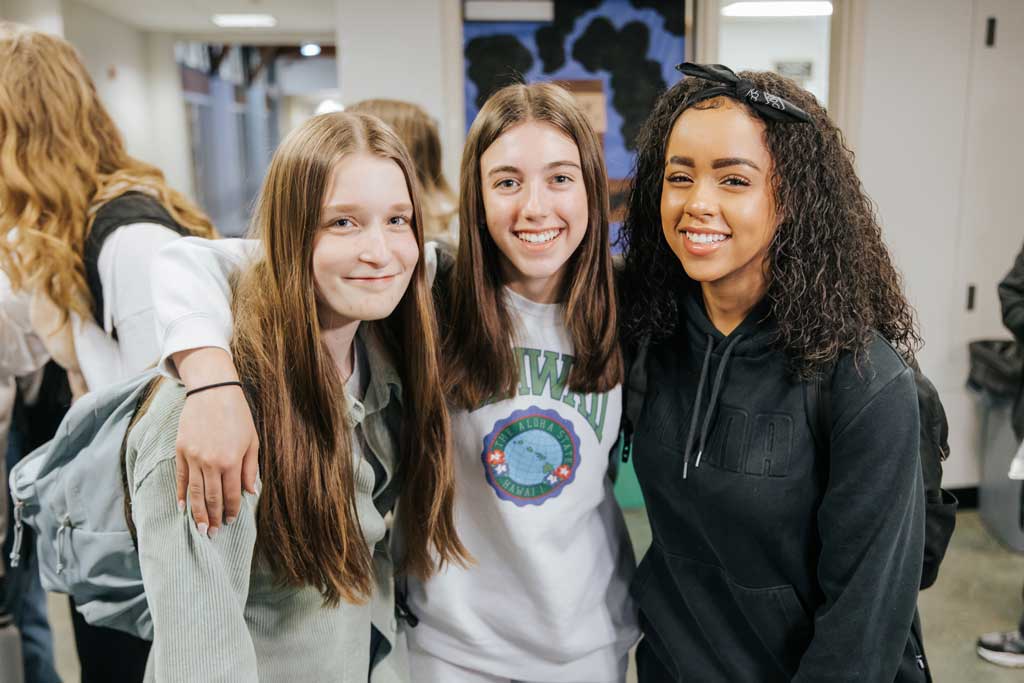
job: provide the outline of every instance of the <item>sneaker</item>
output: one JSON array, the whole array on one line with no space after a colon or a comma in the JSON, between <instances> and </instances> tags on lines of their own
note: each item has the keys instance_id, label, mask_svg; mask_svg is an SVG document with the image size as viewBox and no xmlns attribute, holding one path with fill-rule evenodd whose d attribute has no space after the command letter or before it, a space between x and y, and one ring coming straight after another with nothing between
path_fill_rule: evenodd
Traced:
<instances>
[{"instance_id":1,"label":"sneaker","mask_svg":"<svg viewBox=\"0 0 1024 683\"><path fill-rule=\"evenodd\" d=\"M1024 638L1019 630L1007 632L995 632L982 635L977 642L977 652L980 657L994 664L1006 667L1024 668Z\"/></svg>"}]
</instances>

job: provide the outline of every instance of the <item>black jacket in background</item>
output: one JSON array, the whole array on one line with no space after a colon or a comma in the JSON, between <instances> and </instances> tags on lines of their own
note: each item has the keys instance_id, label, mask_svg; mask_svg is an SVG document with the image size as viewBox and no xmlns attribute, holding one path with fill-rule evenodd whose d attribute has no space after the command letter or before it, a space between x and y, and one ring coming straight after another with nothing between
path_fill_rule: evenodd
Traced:
<instances>
[{"instance_id":1,"label":"black jacket in background","mask_svg":"<svg viewBox=\"0 0 1024 683\"><path fill-rule=\"evenodd\" d=\"M999 284L998 290L1001 306L1003 323L1013 335L1018 345L1024 348L1024 248L1018 254L1011 270ZM1018 439L1024 438L1024 385L1022 385L1018 393L1013 409L1012 422L1015 433Z\"/></svg>"},{"instance_id":2,"label":"black jacket in background","mask_svg":"<svg viewBox=\"0 0 1024 683\"><path fill-rule=\"evenodd\" d=\"M634 588L648 645L675 680L708 682L835 681L878 682L927 680L920 642L911 636L922 566L925 503L921 476L917 395L911 370L886 341L876 334L858 373L849 354L840 359L833 376L830 454L817 456L807 418L803 386L789 379L784 353L769 346L774 328L763 303L727 338L712 326L697 295L686 299L685 325L674 338L651 346L647 358L647 392L635 433L634 460L653 531L653 543L636 574ZM695 422L691 419L702 369L706 377ZM688 465L685 451L688 441L692 442ZM714 412L704 428L708 407Z\"/></svg>"}]
</instances>

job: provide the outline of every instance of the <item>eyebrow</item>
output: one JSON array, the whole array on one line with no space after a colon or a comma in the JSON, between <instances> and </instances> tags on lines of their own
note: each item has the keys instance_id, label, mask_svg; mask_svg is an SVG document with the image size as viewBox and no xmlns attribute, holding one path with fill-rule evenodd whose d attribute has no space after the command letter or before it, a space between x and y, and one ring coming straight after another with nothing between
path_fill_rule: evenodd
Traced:
<instances>
[{"instance_id":1,"label":"eyebrow","mask_svg":"<svg viewBox=\"0 0 1024 683\"><path fill-rule=\"evenodd\" d=\"M322 214L335 213L353 213L361 211L365 208L356 204L338 204L336 205L327 205L322 207ZM389 207L388 211L413 211L413 206L406 202L400 202Z\"/></svg>"},{"instance_id":2,"label":"eyebrow","mask_svg":"<svg viewBox=\"0 0 1024 683\"><path fill-rule=\"evenodd\" d=\"M544 165L544 170L549 170L560 167L565 166L581 169L580 164L567 160L558 160ZM494 168L489 171L487 175L490 176L501 173L521 173L520 169L514 166L508 165L502 165Z\"/></svg>"},{"instance_id":3,"label":"eyebrow","mask_svg":"<svg viewBox=\"0 0 1024 683\"><path fill-rule=\"evenodd\" d=\"M745 165L759 171L761 170L759 166L751 160L739 157L731 157L717 159L712 162L712 169L719 169L732 166L741 165ZM668 165L680 165L692 168L696 166L694 160L690 157L677 156L673 155L668 160Z\"/></svg>"}]
</instances>

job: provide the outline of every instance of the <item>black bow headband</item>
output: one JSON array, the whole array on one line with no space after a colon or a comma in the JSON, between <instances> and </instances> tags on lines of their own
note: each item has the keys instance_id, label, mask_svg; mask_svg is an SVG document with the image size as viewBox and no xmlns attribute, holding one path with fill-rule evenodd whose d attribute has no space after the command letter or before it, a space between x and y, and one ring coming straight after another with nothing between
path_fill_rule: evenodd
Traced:
<instances>
[{"instance_id":1,"label":"black bow headband","mask_svg":"<svg viewBox=\"0 0 1024 683\"><path fill-rule=\"evenodd\" d=\"M763 118L780 122L810 122L811 118L806 112L784 98L757 88L752 82L740 78L728 67L718 64L710 64L704 65L687 62L674 67L683 74L722 84L700 92L686 102L682 108L686 108L699 101L722 95L732 97L749 105Z\"/></svg>"}]
</instances>

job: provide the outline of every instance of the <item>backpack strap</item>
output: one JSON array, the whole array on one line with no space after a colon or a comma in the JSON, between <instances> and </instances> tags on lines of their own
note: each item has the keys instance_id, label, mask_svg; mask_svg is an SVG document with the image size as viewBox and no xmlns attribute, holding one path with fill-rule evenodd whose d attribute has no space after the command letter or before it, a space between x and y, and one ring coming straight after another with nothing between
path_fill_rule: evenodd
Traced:
<instances>
[{"instance_id":1,"label":"backpack strap","mask_svg":"<svg viewBox=\"0 0 1024 683\"><path fill-rule=\"evenodd\" d=\"M86 238L83 255L83 260L87 285L94 302L92 315L102 329L104 317L104 302L98 262L103 245L108 237L121 227L138 223L154 223L165 227L183 236L190 234L188 230L179 224L159 201L149 195L136 191L127 192L104 204L97 212L90 231Z\"/></svg>"},{"instance_id":2,"label":"backpack strap","mask_svg":"<svg viewBox=\"0 0 1024 683\"><path fill-rule=\"evenodd\" d=\"M610 454L609 471L614 481L617 475L619 464L627 462L631 456L632 451L634 430L639 421L647 388L647 376L646 359L650 342L649 336L645 336L640 342L635 355L627 370L623 391L623 413L619 439L617 448L613 448Z\"/></svg>"}]
</instances>

